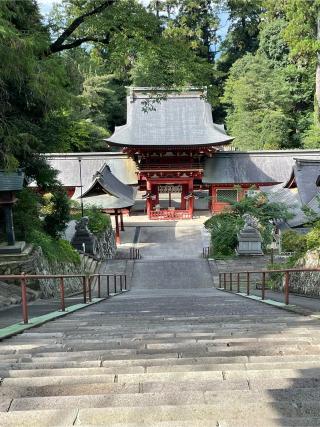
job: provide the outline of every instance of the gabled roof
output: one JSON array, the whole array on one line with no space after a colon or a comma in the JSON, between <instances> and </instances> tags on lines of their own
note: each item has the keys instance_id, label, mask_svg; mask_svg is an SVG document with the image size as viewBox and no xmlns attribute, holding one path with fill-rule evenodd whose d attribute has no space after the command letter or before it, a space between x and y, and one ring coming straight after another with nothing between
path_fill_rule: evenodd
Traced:
<instances>
[{"instance_id":1,"label":"gabled roof","mask_svg":"<svg viewBox=\"0 0 320 427\"><path fill-rule=\"evenodd\" d=\"M135 192L133 188L121 182L112 174L109 165L104 165L95 175L91 183L84 189L82 197L83 201L88 203L95 204L98 202L104 208L120 208L129 207L134 204Z\"/></svg>"},{"instance_id":2,"label":"gabled roof","mask_svg":"<svg viewBox=\"0 0 320 427\"><path fill-rule=\"evenodd\" d=\"M292 169L295 164L295 158L320 161L320 150L275 150L273 151L253 151L249 152L227 151L215 153L213 157L205 161L203 183L226 184L238 184L249 183L247 184L261 183L270 184L275 183L283 183L288 181L292 173Z\"/></svg>"},{"instance_id":3,"label":"gabled roof","mask_svg":"<svg viewBox=\"0 0 320 427\"><path fill-rule=\"evenodd\" d=\"M204 90L192 89L182 93L169 92L163 89L141 88L131 88L131 94L127 98L127 125L116 127L113 135L106 139L109 143L120 146L158 147L163 146L218 146L230 143L234 139L225 133L224 126L213 123L210 104L204 100Z\"/></svg>"},{"instance_id":4,"label":"gabled roof","mask_svg":"<svg viewBox=\"0 0 320 427\"><path fill-rule=\"evenodd\" d=\"M295 158L295 162L289 182L285 185L289 188L291 182L294 181L297 187L303 204L309 203L312 199L319 191L317 183L320 173L320 159L305 159L298 157L300 158Z\"/></svg>"},{"instance_id":5,"label":"gabled roof","mask_svg":"<svg viewBox=\"0 0 320 427\"><path fill-rule=\"evenodd\" d=\"M16 171L17 172L12 172L1 170L0 171L0 191L4 192L5 191L17 191L22 190L24 182L25 176L24 172L20 170Z\"/></svg>"},{"instance_id":6,"label":"gabled roof","mask_svg":"<svg viewBox=\"0 0 320 427\"><path fill-rule=\"evenodd\" d=\"M316 184L320 169L320 159L302 159L300 157L294 159L295 162L293 166L287 182L273 186L263 188L262 191L267 194L268 198L271 202L280 202L286 204L294 216L290 219L287 222L289 226L294 227L300 226L309 222L309 218L305 214L303 208L307 207L311 209L320 216L320 189ZM293 182L297 186L293 188Z\"/></svg>"}]
</instances>

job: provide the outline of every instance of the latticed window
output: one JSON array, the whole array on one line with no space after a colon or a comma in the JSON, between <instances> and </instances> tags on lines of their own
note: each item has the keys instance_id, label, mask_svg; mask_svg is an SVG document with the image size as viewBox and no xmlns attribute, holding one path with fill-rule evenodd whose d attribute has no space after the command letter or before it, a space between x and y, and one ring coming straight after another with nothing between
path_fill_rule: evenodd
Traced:
<instances>
[{"instance_id":1,"label":"latticed window","mask_svg":"<svg viewBox=\"0 0 320 427\"><path fill-rule=\"evenodd\" d=\"M217 192L217 202L221 202L224 203L232 201L237 201L237 199L238 191L235 189L218 189Z\"/></svg>"}]
</instances>

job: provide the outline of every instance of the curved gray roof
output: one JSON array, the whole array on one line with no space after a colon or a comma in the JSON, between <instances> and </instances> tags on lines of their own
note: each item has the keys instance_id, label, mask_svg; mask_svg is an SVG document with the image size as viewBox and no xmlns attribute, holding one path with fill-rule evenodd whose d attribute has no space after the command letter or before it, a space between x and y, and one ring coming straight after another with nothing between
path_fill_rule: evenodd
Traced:
<instances>
[{"instance_id":1,"label":"curved gray roof","mask_svg":"<svg viewBox=\"0 0 320 427\"><path fill-rule=\"evenodd\" d=\"M127 185L118 180L111 172L109 166L105 164L99 171L97 171L92 181L87 188L84 188L82 198L85 204L98 204L103 208L109 208L111 209L123 207L129 207L133 206L135 197L135 192L134 188Z\"/></svg>"},{"instance_id":2,"label":"curved gray roof","mask_svg":"<svg viewBox=\"0 0 320 427\"><path fill-rule=\"evenodd\" d=\"M248 152L228 151L215 153L212 158L209 158L205 161L203 183L223 184L262 183L283 183L288 181L292 173L292 169L295 164L295 158L315 160L320 160L320 150L275 150L273 151L256 151Z\"/></svg>"},{"instance_id":3,"label":"curved gray roof","mask_svg":"<svg viewBox=\"0 0 320 427\"><path fill-rule=\"evenodd\" d=\"M111 172L124 184L133 185L137 184L137 169L134 161L126 155L121 153L107 152L96 153L92 152L90 153L48 153L44 155L50 165L55 169L59 171L58 178L65 187L76 187L76 192L78 196L80 193L80 169L79 160L81 160L81 171L83 188L86 188L92 181L95 173L101 169L106 163L110 168Z\"/></svg>"},{"instance_id":4,"label":"curved gray roof","mask_svg":"<svg viewBox=\"0 0 320 427\"><path fill-rule=\"evenodd\" d=\"M114 134L106 139L109 143L121 146L194 146L223 145L231 142L234 139L226 134L223 125L218 125L213 122L210 104L206 102L203 96L203 91L199 90L193 90L183 93L164 92L165 99L159 100L159 94L165 90L157 89L155 95L150 94L152 88L133 88L131 94L127 99L127 124L116 128Z\"/></svg>"}]
</instances>

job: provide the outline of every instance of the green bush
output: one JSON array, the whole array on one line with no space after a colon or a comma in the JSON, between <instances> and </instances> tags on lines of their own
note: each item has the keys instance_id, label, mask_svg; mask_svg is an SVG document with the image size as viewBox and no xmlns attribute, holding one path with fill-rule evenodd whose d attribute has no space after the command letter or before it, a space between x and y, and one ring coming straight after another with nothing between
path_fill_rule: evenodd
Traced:
<instances>
[{"instance_id":1,"label":"green bush","mask_svg":"<svg viewBox=\"0 0 320 427\"><path fill-rule=\"evenodd\" d=\"M301 254L305 253L307 249L307 240L305 235L298 234L298 233L292 230L286 230L282 235L282 250L285 252L290 252L294 253Z\"/></svg>"},{"instance_id":2,"label":"green bush","mask_svg":"<svg viewBox=\"0 0 320 427\"><path fill-rule=\"evenodd\" d=\"M314 225L313 229L305 236L306 240L307 249L310 250L320 247L320 221L317 221Z\"/></svg>"},{"instance_id":3,"label":"green bush","mask_svg":"<svg viewBox=\"0 0 320 427\"><path fill-rule=\"evenodd\" d=\"M65 191L61 186L57 186L54 190L46 194L50 196L49 200L45 197L43 197L43 206L42 210L45 214L43 220L43 227L44 231L54 238L58 238L65 229L67 224L70 220L70 202Z\"/></svg>"},{"instance_id":4,"label":"green bush","mask_svg":"<svg viewBox=\"0 0 320 427\"><path fill-rule=\"evenodd\" d=\"M110 215L103 213L98 206L92 206L89 208L84 208L84 216L87 216L89 219L88 227L90 231L96 235L99 235L103 233L108 229L111 228L111 222ZM72 218L78 220L81 218L81 214L80 205L77 203L73 203L73 209L74 213L72 214Z\"/></svg>"},{"instance_id":5,"label":"green bush","mask_svg":"<svg viewBox=\"0 0 320 427\"><path fill-rule=\"evenodd\" d=\"M30 241L30 232L34 230L41 230L41 222L39 218L39 208L41 200L40 196L32 190L28 188L25 188L17 194L18 200L14 207L13 212L13 218L16 237L19 240Z\"/></svg>"},{"instance_id":6,"label":"green bush","mask_svg":"<svg viewBox=\"0 0 320 427\"><path fill-rule=\"evenodd\" d=\"M214 256L218 258L230 257L230 256L234 255L237 244L237 234L240 230L244 223L241 217L228 213L223 213L216 215L212 216L205 224L206 228L210 230L211 236L211 244Z\"/></svg>"},{"instance_id":7,"label":"green bush","mask_svg":"<svg viewBox=\"0 0 320 427\"><path fill-rule=\"evenodd\" d=\"M230 204L224 212L214 215L205 222L205 227L211 232L211 241L214 257L228 257L234 255L237 244L237 233L240 231L244 224L242 217L245 213L250 214L258 219L260 225L259 230L262 237L262 245L264 249L272 240L272 236L273 222L277 220L290 218L287 208L284 204L278 203L270 203L264 194L260 193L252 197L246 197L239 201L235 202L230 200Z\"/></svg>"},{"instance_id":8,"label":"green bush","mask_svg":"<svg viewBox=\"0 0 320 427\"><path fill-rule=\"evenodd\" d=\"M40 246L42 250L44 255L49 262L60 262L67 263L80 264L80 257L78 253L72 246L68 241L60 239L55 239L47 234L43 232L39 231L32 231L30 235L29 241L36 246Z\"/></svg>"}]
</instances>

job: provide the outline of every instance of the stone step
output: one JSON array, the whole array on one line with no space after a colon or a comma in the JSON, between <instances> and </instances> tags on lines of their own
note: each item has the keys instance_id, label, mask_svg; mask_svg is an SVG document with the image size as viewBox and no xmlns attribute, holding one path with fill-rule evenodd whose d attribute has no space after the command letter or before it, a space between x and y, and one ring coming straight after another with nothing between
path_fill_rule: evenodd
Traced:
<instances>
[{"instance_id":1,"label":"stone step","mask_svg":"<svg viewBox=\"0 0 320 427\"><path fill-rule=\"evenodd\" d=\"M53 384L68 384L100 382L108 383L112 382L125 383L166 382L176 382L188 381L197 383L197 381L222 380L229 380L244 379L244 380L269 378L315 378L320 379L320 368L298 369L287 369L243 370L205 371L184 371L140 373L127 374L123 373L116 375L108 373L102 373L103 368L88 368L92 373L85 374L86 369L76 375L71 375L66 372L65 375L26 377L8 377L4 378L2 384L7 385L19 385L24 386L29 383L32 386L43 386Z\"/></svg>"},{"instance_id":2,"label":"stone step","mask_svg":"<svg viewBox=\"0 0 320 427\"><path fill-rule=\"evenodd\" d=\"M26 378L37 377L60 376L104 375L109 374L117 375L122 374L131 374L150 373L173 372L218 371L259 371L278 371L292 369L320 369L320 359L307 362L288 362L254 363L245 363L209 364L198 363L190 364L175 364L159 366L157 365L150 366L142 365L124 365L104 367L97 366L93 367L88 366L78 367L74 365L67 368L58 367L46 369L20 369L0 370L0 376L8 378ZM182 360L177 358L176 362Z\"/></svg>"},{"instance_id":3,"label":"stone step","mask_svg":"<svg viewBox=\"0 0 320 427\"><path fill-rule=\"evenodd\" d=\"M118 393L116 396L110 393L104 394L68 396L34 397L16 398L12 400L9 411L42 410L49 409L88 408L133 407L145 407L163 405L178 406L176 405L217 404L223 405L227 402L236 401L238 406L245 407L247 403L256 403L257 401L267 403L289 402L297 406L305 405L309 402L314 402L319 400L320 396L320 390L313 388L306 388L304 389L251 391L253 390L224 390L223 394L219 390L213 391L204 391L184 390L179 393L175 392L145 393Z\"/></svg>"},{"instance_id":4,"label":"stone step","mask_svg":"<svg viewBox=\"0 0 320 427\"><path fill-rule=\"evenodd\" d=\"M217 357L213 356L209 357L187 358L170 358L120 359L114 360L110 359L101 361L97 356L95 360L83 361L72 361L64 360L62 361L58 358L47 358L43 357L39 358L22 358L18 357L14 359L10 359L1 362L0 369L12 369L16 370L31 369L46 369L67 368L90 367L97 367L101 366L118 368L130 366L142 366L146 367L159 366L193 365L210 364L249 364L250 367L253 363L262 364L284 364L298 362L300 363L305 362L315 363L319 362L319 355L313 355L304 354L290 355L282 354L277 356L246 356L224 357Z\"/></svg>"},{"instance_id":5,"label":"stone step","mask_svg":"<svg viewBox=\"0 0 320 427\"><path fill-rule=\"evenodd\" d=\"M85 410L60 410L24 411L4 413L0 413L0 425L7 427L28 427L32 426L51 427L70 427L74 425L78 425L83 427L96 426L106 426L103 409L87 409ZM159 421L152 419L152 427L212 427L218 425L222 427L256 427L256 421L251 420L246 417L242 417L240 422L238 417L232 419L223 417L218 421L214 415L209 414L210 420L206 420L199 416L197 420L195 413L191 420L177 420ZM300 427L319 426L319 418L310 416L306 417L285 417L280 415L266 418L259 420L259 427L277 427L281 426ZM134 418L139 418L139 422L133 422L114 420L114 422L108 422L108 427L145 427L150 426L150 418L148 413L144 419L138 415ZM173 410L169 413L159 408L159 412L163 418L172 418L175 414ZM110 414L113 420L117 415ZM121 419L125 418L124 415Z\"/></svg>"},{"instance_id":6,"label":"stone step","mask_svg":"<svg viewBox=\"0 0 320 427\"><path fill-rule=\"evenodd\" d=\"M206 405L195 405L165 406L159 405L154 407L132 408L128 407L110 408L80 409L75 425L80 424L97 425L101 424L106 425L113 422L124 423L134 422L149 425L153 425L153 423L167 421L211 421L213 426L218 425L219 419L229 420L234 419L251 421L255 418L257 420L268 418L288 417L286 418L303 417L307 412L309 417L317 417L320 413L320 409L318 401L312 401L304 402L298 406L293 403L287 402L274 402L270 403L262 402L249 402L244 407L242 402L234 402L229 402Z\"/></svg>"}]
</instances>

